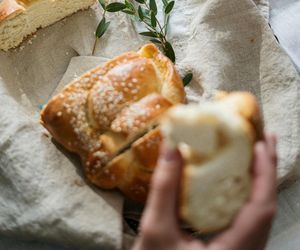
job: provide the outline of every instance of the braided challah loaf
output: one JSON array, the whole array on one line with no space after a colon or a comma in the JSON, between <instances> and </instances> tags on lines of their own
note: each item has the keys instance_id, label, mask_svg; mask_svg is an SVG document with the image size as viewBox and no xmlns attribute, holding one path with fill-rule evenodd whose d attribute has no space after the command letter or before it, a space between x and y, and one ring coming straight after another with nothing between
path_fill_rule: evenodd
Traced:
<instances>
[{"instance_id":1,"label":"braided challah loaf","mask_svg":"<svg viewBox=\"0 0 300 250\"><path fill-rule=\"evenodd\" d=\"M185 102L185 95L181 79L171 61L166 57L152 44L147 44L137 52L129 52L119 56L103 65L96 68L85 74L65 87L61 92L50 100L41 113L41 123L52 135L57 141L70 151L78 154L81 158L85 173L89 181L102 188L109 189L118 188L128 197L137 201L144 202L148 191L150 179L157 160L161 137L157 119L172 105Z\"/></svg>"},{"instance_id":2,"label":"braided challah loaf","mask_svg":"<svg viewBox=\"0 0 300 250\"><path fill-rule=\"evenodd\" d=\"M183 156L185 164L181 186L180 205L180 213L182 218L195 229L202 232L211 232L219 230L229 225L236 214L248 197L251 185L250 167L251 167L254 143L262 137L262 123L258 106L256 100L253 95L243 92L234 92L230 94L220 93L216 101L195 105L180 105L169 110L162 120L161 128L166 139L172 145L177 145Z\"/></svg>"}]
</instances>

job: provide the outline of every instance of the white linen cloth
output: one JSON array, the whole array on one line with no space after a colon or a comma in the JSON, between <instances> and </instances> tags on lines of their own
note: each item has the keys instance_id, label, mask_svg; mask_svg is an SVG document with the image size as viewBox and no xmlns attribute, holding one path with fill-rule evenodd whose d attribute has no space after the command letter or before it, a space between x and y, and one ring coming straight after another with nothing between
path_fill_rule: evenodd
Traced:
<instances>
[{"instance_id":1,"label":"white linen cloth","mask_svg":"<svg viewBox=\"0 0 300 250\"><path fill-rule=\"evenodd\" d=\"M267 250L298 250L300 243L300 181L287 183L284 190L281 190L278 197L278 211L276 216L271 234L271 238L268 245ZM281 45L293 60L300 74L300 34L299 30L300 24L300 0L270 0L271 9L270 22L271 26L279 40Z\"/></svg>"},{"instance_id":2,"label":"white linen cloth","mask_svg":"<svg viewBox=\"0 0 300 250\"><path fill-rule=\"evenodd\" d=\"M39 31L36 38L24 43L25 49L0 54L0 183L1 187L0 200L0 233L11 236L40 240L82 249L120 249L122 238L122 221L121 214L123 199L117 194L93 189L82 182L81 172L73 166L79 162L43 135L44 131L38 123L38 106L47 102L50 97L70 80L103 61L127 50L135 50L146 41L140 38L130 21L122 14L109 15L112 24L108 32L98 43L96 50L97 57L90 57L94 40L93 34L100 17L99 11L89 10L74 15L50 27ZM297 101L299 94L299 78L289 59L280 48L261 13L268 17L266 1L257 2L262 11L260 12L251 0L182 0L176 2L176 7L171 22L170 36L175 46L178 68L182 72L188 69L194 71L194 80L187 89L190 101L199 101L212 95L216 89L235 90L249 90L257 95L262 105L267 128L278 133L280 137L279 151L280 155L279 176L282 181L294 170L299 158L299 105Z\"/></svg>"}]
</instances>

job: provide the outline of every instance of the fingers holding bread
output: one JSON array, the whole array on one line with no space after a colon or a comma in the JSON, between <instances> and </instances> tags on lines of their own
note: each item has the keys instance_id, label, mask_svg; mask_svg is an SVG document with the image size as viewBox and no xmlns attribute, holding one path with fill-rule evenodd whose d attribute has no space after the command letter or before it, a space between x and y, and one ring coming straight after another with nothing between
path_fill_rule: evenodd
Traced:
<instances>
[{"instance_id":1,"label":"fingers holding bread","mask_svg":"<svg viewBox=\"0 0 300 250\"><path fill-rule=\"evenodd\" d=\"M200 232L213 232L227 227L232 221L234 217L250 196L252 177L250 172L252 163L253 153L255 143L262 136L262 123L257 102L251 94L243 92L235 92L228 94L224 93L214 101L203 103L199 105L178 106L171 109L164 117L162 123L162 131L168 141L179 148L185 163L181 182L180 201L180 214L182 218Z\"/></svg>"}]
</instances>

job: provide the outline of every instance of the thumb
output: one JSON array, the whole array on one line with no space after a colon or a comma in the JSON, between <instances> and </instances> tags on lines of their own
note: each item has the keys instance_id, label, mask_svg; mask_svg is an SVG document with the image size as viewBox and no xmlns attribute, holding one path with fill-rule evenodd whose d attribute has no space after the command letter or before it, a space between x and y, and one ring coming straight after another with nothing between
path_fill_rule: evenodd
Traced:
<instances>
[{"instance_id":1,"label":"thumb","mask_svg":"<svg viewBox=\"0 0 300 250\"><path fill-rule=\"evenodd\" d=\"M163 225L163 227L173 227L177 226L177 206L178 196L180 184L180 179L182 170L183 162L180 152L176 149L173 149L169 147L164 143L161 147L159 160L154 174L152 178L151 186L149 195L143 219L146 224L151 227L152 222L156 228L160 225Z\"/></svg>"}]
</instances>

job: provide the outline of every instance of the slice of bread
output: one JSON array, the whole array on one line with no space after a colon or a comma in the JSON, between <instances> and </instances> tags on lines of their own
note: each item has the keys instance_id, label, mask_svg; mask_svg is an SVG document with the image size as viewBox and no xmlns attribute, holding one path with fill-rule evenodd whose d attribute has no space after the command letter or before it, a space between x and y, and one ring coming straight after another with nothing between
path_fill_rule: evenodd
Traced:
<instances>
[{"instance_id":1,"label":"slice of bread","mask_svg":"<svg viewBox=\"0 0 300 250\"><path fill-rule=\"evenodd\" d=\"M228 226L247 199L250 193L251 181L250 169L252 161L254 143L262 136L262 123L257 102L254 96L248 93L238 92L225 95L219 100L198 105L179 106L172 108L162 122L162 130L169 143L176 144L181 152L185 162L181 186L180 207L180 214L183 219L196 230L206 233L217 231Z\"/></svg>"},{"instance_id":2,"label":"slice of bread","mask_svg":"<svg viewBox=\"0 0 300 250\"><path fill-rule=\"evenodd\" d=\"M42 28L50 25L80 10L86 9L93 4L96 0L3 0L0 4L0 50L6 51L19 45L25 37L37 31L38 28Z\"/></svg>"}]
</instances>

